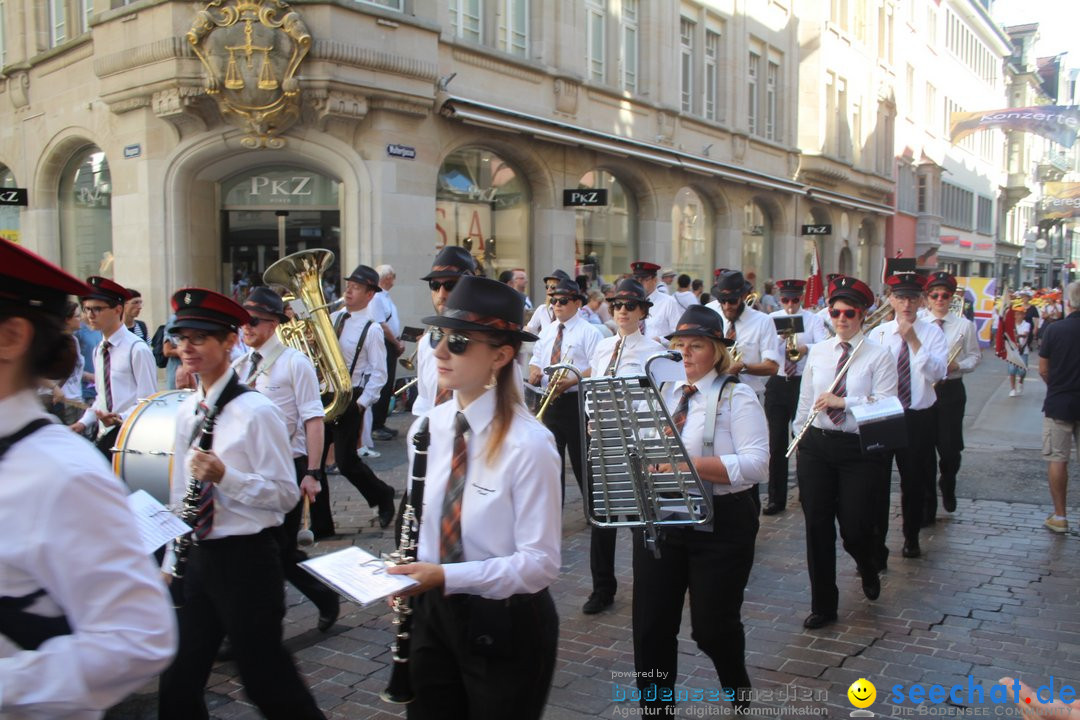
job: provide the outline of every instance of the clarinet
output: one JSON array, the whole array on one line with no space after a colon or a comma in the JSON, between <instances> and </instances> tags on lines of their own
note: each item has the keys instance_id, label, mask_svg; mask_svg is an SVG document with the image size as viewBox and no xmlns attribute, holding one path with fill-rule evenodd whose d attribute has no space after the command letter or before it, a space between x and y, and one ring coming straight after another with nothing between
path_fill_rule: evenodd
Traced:
<instances>
[{"instance_id":1,"label":"clarinet","mask_svg":"<svg viewBox=\"0 0 1080 720\"><path fill-rule=\"evenodd\" d=\"M411 473L411 490L402 513L402 521L398 548L388 556L395 566L415 562L422 514L428 448L430 441L428 418L424 417L413 438L414 456ZM403 598L399 596L393 599L394 618L392 622L396 629L395 639L390 647L394 661L388 686L379 696L388 703L406 704L416 699L411 684L408 665L413 608L412 597Z\"/></svg>"},{"instance_id":2,"label":"clarinet","mask_svg":"<svg viewBox=\"0 0 1080 720\"><path fill-rule=\"evenodd\" d=\"M174 560L171 572L170 592L176 609L183 606L183 580L191 547L198 542L193 533L197 518L202 483L190 474L182 502L180 517L192 530L179 537L174 543ZM214 427L217 420L218 409L216 405L209 409L204 417L195 446L201 451L208 451L212 449Z\"/></svg>"}]
</instances>

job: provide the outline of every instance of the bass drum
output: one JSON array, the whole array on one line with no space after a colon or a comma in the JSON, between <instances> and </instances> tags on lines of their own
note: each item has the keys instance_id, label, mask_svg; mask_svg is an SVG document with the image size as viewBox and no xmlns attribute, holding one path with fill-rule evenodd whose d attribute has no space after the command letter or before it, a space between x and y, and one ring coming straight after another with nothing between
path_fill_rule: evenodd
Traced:
<instances>
[{"instance_id":1,"label":"bass drum","mask_svg":"<svg viewBox=\"0 0 1080 720\"><path fill-rule=\"evenodd\" d=\"M171 390L157 393L139 402L120 429L113 451L113 470L127 485L132 492L143 489L164 505L169 504L173 449L178 411L181 403L191 394L191 390Z\"/></svg>"}]
</instances>

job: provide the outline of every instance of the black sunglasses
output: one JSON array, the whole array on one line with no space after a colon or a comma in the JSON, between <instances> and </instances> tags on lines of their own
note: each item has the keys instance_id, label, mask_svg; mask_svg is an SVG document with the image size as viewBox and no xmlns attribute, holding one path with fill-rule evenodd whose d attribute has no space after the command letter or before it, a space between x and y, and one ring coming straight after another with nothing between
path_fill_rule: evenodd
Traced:
<instances>
[{"instance_id":1,"label":"black sunglasses","mask_svg":"<svg viewBox=\"0 0 1080 720\"><path fill-rule=\"evenodd\" d=\"M828 310L831 318L838 318L842 315L848 319L852 319L857 316L858 311L850 308L845 310L833 309Z\"/></svg>"},{"instance_id":2,"label":"black sunglasses","mask_svg":"<svg viewBox=\"0 0 1080 720\"><path fill-rule=\"evenodd\" d=\"M578 299L571 297L559 297L557 298L552 298L550 301L553 305L564 306Z\"/></svg>"},{"instance_id":3,"label":"black sunglasses","mask_svg":"<svg viewBox=\"0 0 1080 720\"><path fill-rule=\"evenodd\" d=\"M608 300L609 307L613 310L619 310L623 308L632 312L638 309L641 305L638 301Z\"/></svg>"},{"instance_id":4,"label":"black sunglasses","mask_svg":"<svg viewBox=\"0 0 1080 720\"><path fill-rule=\"evenodd\" d=\"M724 296L717 298L719 304L729 305L732 304L738 304L742 301L740 296Z\"/></svg>"},{"instance_id":5,"label":"black sunglasses","mask_svg":"<svg viewBox=\"0 0 1080 720\"><path fill-rule=\"evenodd\" d=\"M433 279L429 281L429 289L433 292L437 292L444 288L450 293L456 285L459 279L455 278L455 279L441 281Z\"/></svg>"},{"instance_id":6,"label":"black sunglasses","mask_svg":"<svg viewBox=\"0 0 1080 720\"><path fill-rule=\"evenodd\" d=\"M933 300L949 299L952 297L952 293L947 292L929 293L928 297Z\"/></svg>"},{"instance_id":7,"label":"black sunglasses","mask_svg":"<svg viewBox=\"0 0 1080 720\"><path fill-rule=\"evenodd\" d=\"M253 328L258 327L261 323L266 322L272 322L270 319L251 316L250 321L246 324Z\"/></svg>"},{"instance_id":8,"label":"black sunglasses","mask_svg":"<svg viewBox=\"0 0 1080 720\"><path fill-rule=\"evenodd\" d=\"M783 304L797 304L801 302L801 297L788 297L782 296L779 301Z\"/></svg>"},{"instance_id":9,"label":"black sunglasses","mask_svg":"<svg viewBox=\"0 0 1080 720\"><path fill-rule=\"evenodd\" d=\"M450 352L455 355L463 355L468 349L470 342L477 342L488 345L492 347L498 347L498 345L475 338L456 333L447 333L443 328L435 327L431 329L429 337L430 348L434 349L437 348L445 336L447 340L447 346Z\"/></svg>"}]
</instances>

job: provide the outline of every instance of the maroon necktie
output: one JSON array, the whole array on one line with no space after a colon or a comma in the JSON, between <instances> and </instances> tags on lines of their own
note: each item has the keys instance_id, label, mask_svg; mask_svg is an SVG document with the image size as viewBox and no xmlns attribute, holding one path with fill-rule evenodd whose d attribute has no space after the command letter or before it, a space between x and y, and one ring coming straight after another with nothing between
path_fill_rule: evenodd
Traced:
<instances>
[{"instance_id":1,"label":"maroon necktie","mask_svg":"<svg viewBox=\"0 0 1080 720\"><path fill-rule=\"evenodd\" d=\"M616 364L623 339L620 335L615 345L608 365L604 374L608 376L615 376L617 369Z\"/></svg>"},{"instance_id":2,"label":"maroon necktie","mask_svg":"<svg viewBox=\"0 0 1080 720\"><path fill-rule=\"evenodd\" d=\"M108 340L104 340L102 348L104 386L106 410L111 413L113 409L113 403L111 377L111 373L110 350L111 346Z\"/></svg>"},{"instance_id":3,"label":"maroon necktie","mask_svg":"<svg viewBox=\"0 0 1080 720\"><path fill-rule=\"evenodd\" d=\"M461 509L467 469L467 456L468 450L465 434L470 428L464 413L458 412L455 418L455 433L450 474L442 506L440 541L440 563L455 563L465 561L461 533Z\"/></svg>"},{"instance_id":4,"label":"maroon necktie","mask_svg":"<svg viewBox=\"0 0 1080 720\"><path fill-rule=\"evenodd\" d=\"M559 364L562 358L562 345L564 334L565 325L560 322L558 329L552 348L549 365L555 365Z\"/></svg>"},{"instance_id":5,"label":"maroon necktie","mask_svg":"<svg viewBox=\"0 0 1080 720\"><path fill-rule=\"evenodd\" d=\"M689 400L697 391L696 387L692 385L685 385L682 389L682 396L672 417L672 421L674 428L673 432L671 427L665 429L666 434L670 437L673 433L679 433L680 435L685 424L688 412Z\"/></svg>"},{"instance_id":6,"label":"maroon necktie","mask_svg":"<svg viewBox=\"0 0 1080 720\"><path fill-rule=\"evenodd\" d=\"M735 323L736 322L732 321L728 323L728 327L725 334L725 338L734 341L736 338L736 334Z\"/></svg>"},{"instance_id":7,"label":"maroon necktie","mask_svg":"<svg viewBox=\"0 0 1080 720\"><path fill-rule=\"evenodd\" d=\"M911 373L910 364L910 353L907 342L902 339L897 362L898 386L898 397L902 405L905 410L909 409L912 401Z\"/></svg>"},{"instance_id":8,"label":"maroon necktie","mask_svg":"<svg viewBox=\"0 0 1080 720\"><path fill-rule=\"evenodd\" d=\"M834 408L827 408L827 415L837 427L843 425L846 414L846 409ZM836 374L838 375L849 357L851 349L851 344L847 342L839 342L842 352L836 367ZM834 390L833 394L839 397L846 397L846 378L847 372L843 374Z\"/></svg>"}]
</instances>

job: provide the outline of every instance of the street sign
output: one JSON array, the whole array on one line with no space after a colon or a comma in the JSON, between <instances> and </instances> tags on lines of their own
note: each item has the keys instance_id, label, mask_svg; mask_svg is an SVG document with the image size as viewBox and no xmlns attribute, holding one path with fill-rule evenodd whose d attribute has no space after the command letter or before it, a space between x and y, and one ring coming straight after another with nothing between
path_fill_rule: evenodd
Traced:
<instances>
[{"instance_id":1,"label":"street sign","mask_svg":"<svg viewBox=\"0 0 1080 720\"><path fill-rule=\"evenodd\" d=\"M0 188L0 205L7 206L28 206L28 193L27 189L21 188Z\"/></svg>"},{"instance_id":2,"label":"street sign","mask_svg":"<svg viewBox=\"0 0 1080 720\"><path fill-rule=\"evenodd\" d=\"M589 189L565 189L563 192L563 203L564 207L572 206L577 207L607 206L608 202L608 189Z\"/></svg>"},{"instance_id":3,"label":"street sign","mask_svg":"<svg viewBox=\"0 0 1080 720\"><path fill-rule=\"evenodd\" d=\"M1065 263L1065 258L1063 257L1053 257L1051 260L1052 264L1060 265Z\"/></svg>"},{"instance_id":4,"label":"street sign","mask_svg":"<svg viewBox=\"0 0 1080 720\"><path fill-rule=\"evenodd\" d=\"M414 147L396 144L389 144L386 149L389 156L412 160L416 158L416 151Z\"/></svg>"},{"instance_id":5,"label":"street sign","mask_svg":"<svg viewBox=\"0 0 1080 720\"><path fill-rule=\"evenodd\" d=\"M801 235L832 235L832 228L831 224L820 224L818 225L801 225Z\"/></svg>"}]
</instances>

